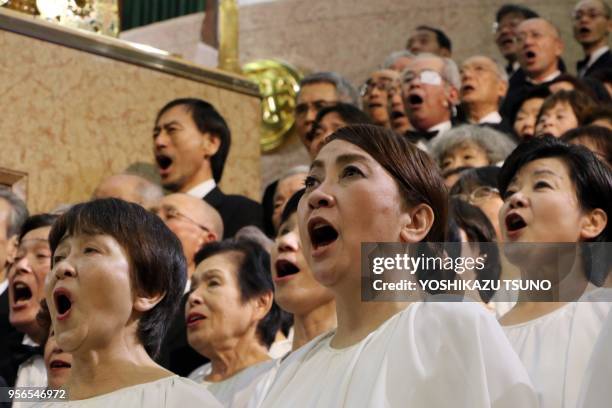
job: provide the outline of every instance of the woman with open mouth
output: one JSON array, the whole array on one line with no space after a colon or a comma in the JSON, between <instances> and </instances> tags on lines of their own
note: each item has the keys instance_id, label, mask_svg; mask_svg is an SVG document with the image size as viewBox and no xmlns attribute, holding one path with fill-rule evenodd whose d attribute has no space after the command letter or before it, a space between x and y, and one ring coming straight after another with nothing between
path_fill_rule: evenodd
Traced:
<instances>
[{"instance_id":1,"label":"woman with open mouth","mask_svg":"<svg viewBox=\"0 0 612 408\"><path fill-rule=\"evenodd\" d=\"M290 354L283 362L262 406L267 407L441 407L460 406L464 407L535 406L536 401L527 374L494 318L479 305L466 303L428 302L405 303L361 300L361 242L415 243L445 241L448 195L434 160L405 139L389 130L369 125L355 125L341 128L330 137L313 162L305 183L306 191L298 206L298 219L303 251L315 279L335 294L338 328L320 336Z\"/></svg>"},{"instance_id":2,"label":"woman with open mouth","mask_svg":"<svg viewBox=\"0 0 612 408\"><path fill-rule=\"evenodd\" d=\"M209 392L190 380L178 377L155 363L153 359L157 355L169 321L178 306L186 281L186 263L179 241L159 218L138 205L115 199L102 199L76 205L58 219L50 232L49 239L52 254L52 270L47 277L46 298L57 343L62 350L72 354L71 374L66 384L71 406L104 407L169 407L186 406L219 407L220 405Z\"/></svg>"},{"instance_id":3,"label":"woman with open mouth","mask_svg":"<svg viewBox=\"0 0 612 408\"><path fill-rule=\"evenodd\" d=\"M530 140L522 144L506 159L499 178L499 189L504 202L500 212L500 224L505 243L504 250L509 260L519 268L524 282L548 280L552 288L546 291L524 290L519 292L518 302L500 321L508 338L527 369L537 393L541 408L575 407L590 354L612 303L603 302L606 290L596 288L605 281L610 265L602 244L612 239L609 217L612 212L612 171L591 152L582 146L569 145L549 136ZM598 265L607 259L607 265Z\"/></svg>"}]
</instances>

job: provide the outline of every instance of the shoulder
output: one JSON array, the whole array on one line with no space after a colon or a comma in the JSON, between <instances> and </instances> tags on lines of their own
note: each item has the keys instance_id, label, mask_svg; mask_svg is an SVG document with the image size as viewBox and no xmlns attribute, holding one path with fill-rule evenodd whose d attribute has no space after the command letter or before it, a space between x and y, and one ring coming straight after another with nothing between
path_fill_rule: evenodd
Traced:
<instances>
[{"instance_id":1,"label":"shoulder","mask_svg":"<svg viewBox=\"0 0 612 408\"><path fill-rule=\"evenodd\" d=\"M189 379L197 383L200 383L204 381L204 377L210 372L210 363L206 363L192 371L187 377Z\"/></svg>"},{"instance_id":2,"label":"shoulder","mask_svg":"<svg viewBox=\"0 0 612 408\"><path fill-rule=\"evenodd\" d=\"M221 406L220 404L206 388L187 378L176 376L168 378L164 387L165 389L164 396L160 395L161 398L165 399L167 406L191 406L212 407L216 408Z\"/></svg>"}]
</instances>

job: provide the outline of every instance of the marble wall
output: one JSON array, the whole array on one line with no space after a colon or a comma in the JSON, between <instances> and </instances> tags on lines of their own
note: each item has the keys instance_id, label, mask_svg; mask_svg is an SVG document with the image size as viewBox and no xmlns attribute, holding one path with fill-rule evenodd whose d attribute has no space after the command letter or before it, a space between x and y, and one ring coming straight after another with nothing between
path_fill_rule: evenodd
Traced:
<instances>
[{"instance_id":1,"label":"marble wall","mask_svg":"<svg viewBox=\"0 0 612 408\"><path fill-rule=\"evenodd\" d=\"M193 96L211 101L228 120L233 134L233 142L221 186L227 192L244 194L257 199L260 197L260 159L258 135L259 113L259 98L96 55L9 32L0 30L0 107L2 114L0 121L0 144L4 147L0 159L0 167L26 172L28 176L28 206L34 212L49 210L61 203L81 201L89 197L97 184L106 176L122 171L136 162L153 163L152 136L153 121L158 110L170 99Z\"/></svg>"}]
</instances>

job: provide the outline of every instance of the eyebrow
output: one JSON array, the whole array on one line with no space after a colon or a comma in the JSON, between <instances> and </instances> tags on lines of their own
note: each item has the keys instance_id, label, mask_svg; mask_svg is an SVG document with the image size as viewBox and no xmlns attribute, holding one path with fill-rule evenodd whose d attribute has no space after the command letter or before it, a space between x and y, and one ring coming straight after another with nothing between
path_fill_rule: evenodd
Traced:
<instances>
[{"instance_id":1,"label":"eyebrow","mask_svg":"<svg viewBox=\"0 0 612 408\"><path fill-rule=\"evenodd\" d=\"M336 158L335 165L340 166L352 162L358 161L359 162L367 162L368 158L362 154L352 153L348 153L340 155ZM311 171L316 168L320 168L324 167L323 161L319 160L314 160L310 167Z\"/></svg>"},{"instance_id":2,"label":"eyebrow","mask_svg":"<svg viewBox=\"0 0 612 408\"><path fill-rule=\"evenodd\" d=\"M167 127L175 125L182 126L181 123L175 120L162 124L157 124L154 128L154 130L157 130L163 128L161 127L167 128Z\"/></svg>"}]
</instances>

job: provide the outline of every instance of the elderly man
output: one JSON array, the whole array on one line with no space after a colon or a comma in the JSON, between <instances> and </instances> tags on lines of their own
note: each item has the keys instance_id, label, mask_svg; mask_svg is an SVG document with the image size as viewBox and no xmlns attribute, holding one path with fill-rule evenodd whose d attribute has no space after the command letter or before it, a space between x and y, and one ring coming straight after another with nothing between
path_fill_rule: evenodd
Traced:
<instances>
[{"instance_id":1,"label":"elderly man","mask_svg":"<svg viewBox=\"0 0 612 408\"><path fill-rule=\"evenodd\" d=\"M194 258L196 253L209 242L220 240L223 235L223 222L218 212L211 206L201 199L182 193L176 193L163 197L151 210L155 212L175 234L181 242L184 254L187 260L187 270L188 276L186 294L190 289L190 279L196 267ZM186 335L186 325L184 316L185 304L187 297L187 293L183 298L180 306L168 330L160 351L159 363L171 371L186 377L192 370L208 361L188 345Z\"/></svg>"},{"instance_id":2,"label":"elderly man","mask_svg":"<svg viewBox=\"0 0 612 408\"><path fill-rule=\"evenodd\" d=\"M261 228L263 223L261 206L257 202L240 195L226 195L217 186L221 178L230 147L231 137L229 128L223 118L212 105L202 100L187 98L172 101L162 108L157 116L153 133L155 157L161 179L162 186L171 191L185 193L204 200L219 212L223 220L225 238L232 237L242 226L253 225Z\"/></svg>"},{"instance_id":3,"label":"elderly man","mask_svg":"<svg viewBox=\"0 0 612 408\"><path fill-rule=\"evenodd\" d=\"M307 76L302 79L300 83L300 89L296 99L295 118L295 124L297 133L300 139L308 151L310 151L310 141L307 140L306 135L310 132L316 116L319 110L324 107L332 105L338 102L342 102L352 104L358 107L358 94L350 82L335 72L318 72Z\"/></svg>"},{"instance_id":4,"label":"elderly man","mask_svg":"<svg viewBox=\"0 0 612 408\"><path fill-rule=\"evenodd\" d=\"M501 109L502 115L510 118L514 116L518 107L517 105L530 89L537 85L548 83L561 74L559 67L559 61L564 49L564 44L556 27L545 19L539 18L533 18L522 21L517 28L518 59L521 67L519 71L510 79L508 92Z\"/></svg>"},{"instance_id":5,"label":"elderly man","mask_svg":"<svg viewBox=\"0 0 612 408\"><path fill-rule=\"evenodd\" d=\"M537 13L526 7L514 4L507 4L500 7L496 14L496 21L494 24L495 42L500 52L507 62L506 71L508 75L511 75L519 69L520 65L518 61L518 47L516 29L519 24L526 19L539 17Z\"/></svg>"},{"instance_id":6,"label":"elderly man","mask_svg":"<svg viewBox=\"0 0 612 408\"><path fill-rule=\"evenodd\" d=\"M500 103L506 93L508 86L508 79L507 74L504 69L491 58L484 56L473 56L464 61L460 69L461 79L460 100L465 113L467 122L473 124L485 124L495 127L501 128L502 118L498 111ZM508 132L511 129L504 123Z\"/></svg>"},{"instance_id":7,"label":"elderly man","mask_svg":"<svg viewBox=\"0 0 612 408\"><path fill-rule=\"evenodd\" d=\"M20 361L15 361L10 349L16 345L20 344L23 336L10 324L9 317L8 276L8 269L13 262L16 254L18 236L22 226L28 216L28 211L24 202L8 189L3 187L0 190L0 374L10 386L14 383Z\"/></svg>"},{"instance_id":8,"label":"elderly man","mask_svg":"<svg viewBox=\"0 0 612 408\"><path fill-rule=\"evenodd\" d=\"M413 59L415 55L411 52L407 50L403 50L399 51L393 52L386 57L383 63L383 69L388 69L396 71L401 73Z\"/></svg>"},{"instance_id":9,"label":"elderly man","mask_svg":"<svg viewBox=\"0 0 612 408\"><path fill-rule=\"evenodd\" d=\"M130 174L117 174L104 179L98 186L93 194L92 199L105 198L113 197L122 199L126 201L138 204L147 209L148 209L162 198L163 192L161 187L142 177Z\"/></svg>"},{"instance_id":10,"label":"elderly man","mask_svg":"<svg viewBox=\"0 0 612 408\"><path fill-rule=\"evenodd\" d=\"M451 121L455 107L458 102L458 91L460 84L459 72L455 63L448 58L444 58L431 54L421 54L416 57L403 73L402 78L402 94L409 119L416 131L410 131L405 134L414 142L425 141L429 140L440 132L450 129L452 125Z\"/></svg>"},{"instance_id":11,"label":"elderly man","mask_svg":"<svg viewBox=\"0 0 612 408\"><path fill-rule=\"evenodd\" d=\"M416 28L414 32L409 38L406 47L406 49L415 54L424 53L431 53L443 57L450 57L452 52L452 45L448 36L440 29L424 25L421 25Z\"/></svg>"},{"instance_id":12,"label":"elderly man","mask_svg":"<svg viewBox=\"0 0 612 408\"><path fill-rule=\"evenodd\" d=\"M577 72L579 77L590 77L598 71L612 68L612 54L608 46L608 40L610 31L612 31L611 7L601 0L581 0L576 4L573 14L573 28L574 38L581 44L585 58L577 63Z\"/></svg>"}]
</instances>

